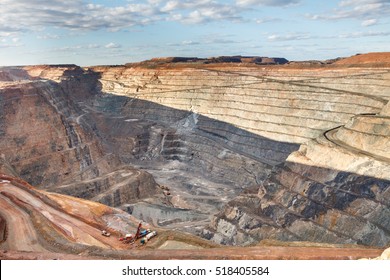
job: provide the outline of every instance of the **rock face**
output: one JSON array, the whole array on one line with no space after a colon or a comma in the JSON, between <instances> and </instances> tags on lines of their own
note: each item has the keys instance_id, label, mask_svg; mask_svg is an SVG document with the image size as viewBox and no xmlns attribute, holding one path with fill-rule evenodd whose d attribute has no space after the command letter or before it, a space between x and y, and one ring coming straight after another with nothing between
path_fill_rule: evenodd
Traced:
<instances>
[{"instance_id":1,"label":"rock face","mask_svg":"<svg viewBox=\"0 0 390 280\"><path fill-rule=\"evenodd\" d=\"M20 177L41 188L55 190L60 186L59 192L69 193L70 185L79 185L77 192L73 187L74 195L105 202L110 205L116 206L156 194L157 186L152 177L143 171L137 171L120 168L120 162L115 155L105 151L93 120L86 116L79 104L80 100L91 98L96 94L96 75L84 71L80 68L75 66L63 67L41 67L22 69L12 69L9 73L7 82L2 83L0 96L1 100L0 124L1 138L0 144L1 154L0 165L2 172ZM39 80L34 81L34 75L41 75ZM115 194L115 200L109 197ZM121 191L125 187L127 191ZM45 78L50 80L40 80Z\"/></svg>"},{"instance_id":2,"label":"rock face","mask_svg":"<svg viewBox=\"0 0 390 280\"><path fill-rule=\"evenodd\" d=\"M390 243L389 204L389 132L390 68L384 65L351 67L339 60L325 65L293 64L282 66L256 65L257 58L223 57L207 62L181 58L159 59L150 62L123 66L82 68L73 65L6 68L0 69L0 167L2 172L22 178L44 189L100 202L123 209L155 225L189 231L222 244L252 244L264 239L337 243L353 243L377 246L384 246Z\"/></svg>"},{"instance_id":3,"label":"rock face","mask_svg":"<svg viewBox=\"0 0 390 280\"><path fill-rule=\"evenodd\" d=\"M390 138L389 108L387 104L378 114L367 113L354 116L345 124L326 131L318 137L301 145L300 149L289 156L284 164L275 167L271 175L261 184L229 202L223 211L216 216L209 230L204 230L204 235L221 243L232 244L250 243L260 239L299 240L339 243L353 243L377 246L387 246L390 241L390 228L388 220L390 213L389 146ZM385 89L379 96L388 100L388 79L385 83L379 82L381 88Z\"/></svg>"},{"instance_id":4,"label":"rock face","mask_svg":"<svg viewBox=\"0 0 390 280\"><path fill-rule=\"evenodd\" d=\"M344 124L353 116L360 113L378 113L387 102L381 84L389 78L390 74L381 70L361 69L302 69L276 68L272 70L268 68L201 66L203 67L176 69L160 69L156 70L124 67L94 68L93 70L100 73L103 91L118 95L123 95L135 100L149 101L161 105L194 113L227 123L246 131L276 141L301 144L320 135L324 130ZM374 83L370 86L366 84L371 79ZM271 157L274 163L283 161L276 161ZM377 85L374 80L379 80Z\"/></svg>"},{"instance_id":5,"label":"rock face","mask_svg":"<svg viewBox=\"0 0 390 280\"><path fill-rule=\"evenodd\" d=\"M273 174L257 189L241 195L228 203L224 210L216 216L211 226L211 230L205 230L204 235L221 243L228 244L237 244L248 243L264 239L275 239L289 241L309 241L329 243L348 243L378 246L386 246L389 242L389 224L386 217L389 217L389 181L376 179L351 173L297 164L288 162L281 167L275 169Z\"/></svg>"},{"instance_id":6,"label":"rock face","mask_svg":"<svg viewBox=\"0 0 390 280\"><path fill-rule=\"evenodd\" d=\"M301 155L303 149L314 154L310 163L292 159L295 154L290 155L288 162L274 169L272 174L261 185L260 190L242 194L228 203L224 210L213 220L210 229L203 231L203 236L219 243L234 244L244 244L267 238L286 240L304 240L341 243L355 243L382 246L389 242L389 229L383 219L388 213L387 180L388 164L365 157L348 149L343 152L343 147L328 140L326 136L336 132L332 130L323 136L325 131L339 126L336 134L350 139L352 146L381 154L387 150L388 134L381 117L368 116L364 119L378 120L374 129L363 123L360 133L357 129L353 139L345 131L358 126L356 119L364 118L362 114L378 115L390 97L387 91L389 74L388 69L342 69L338 68L322 69L276 69L220 68L216 67L189 69L162 69L145 71L141 69L117 67L108 69L93 69L102 74L101 83L104 91L131 97L135 105L129 113L136 119L143 118L171 122L178 122L163 105L194 114L181 125L195 131L207 126L212 138L216 133L231 147L237 148L249 142L242 139L233 143L235 136L249 131L260 140L252 148L245 147L238 150L257 157L258 161L269 164L263 171L284 161L283 151L289 155L293 142L298 144L309 142L308 147L304 144L296 154ZM220 124L209 126L216 121L232 124L242 132L233 131ZM360 208L366 208L368 203L374 213L367 214ZM327 147L333 145L326 150L315 143L320 142ZM371 131L380 129L380 133L368 135ZM188 147L188 136L181 142ZM134 108L143 112L134 115ZM256 181L262 183L263 176ZM245 187L251 184L240 184ZM145 104L145 100L153 102ZM376 177L384 180L372 179Z\"/></svg>"}]
</instances>

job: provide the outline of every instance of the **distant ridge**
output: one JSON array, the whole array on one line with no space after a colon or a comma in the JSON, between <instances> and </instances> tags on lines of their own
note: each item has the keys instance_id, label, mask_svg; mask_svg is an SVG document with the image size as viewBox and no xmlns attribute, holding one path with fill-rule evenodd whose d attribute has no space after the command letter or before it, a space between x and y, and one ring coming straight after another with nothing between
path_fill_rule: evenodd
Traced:
<instances>
[{"instance_id":1,"label":"distant ridge","mask_svg":"<svg viewBox=\"0 0 390 280\"><path fill-rule=\"evenodd\" d=\"M364 65L371 64L379 65L381 64L386 65L390 65L390 52L374 52L370 53L362 54L357 54L353 56L337 61L335 64L342 65L350 65L355 64L359 65L364 64Z\"/></svg>"},{"instance_id":2,"label":"distant ridge","mask_svg":"<svg viewBox=\"0 0 390 280\"><path fill-rule=\"evenodd\" d=\"M273 58L268 57L252 56L242 56L236 55L238 56L222 56L206 58L190 57L167 57L155 58L137 63L127 63L126 66L141 65L159 65L173 63L189 63L202 64L225 63L245 63L261 65L281 65L286 64L290 61L284 58L272 57Z\"/></svg>"},{"instance_id":3,"label":"distant ridge","mask_svg":"<svg viewBox=\"0 0 390 280\"><path fill-rule=\"evenodd\" d=\"M338 57L333 59L323 60L292 61L287 60L286 58L276 57L250 56L243 56L239 55L231 56L221 56L205 58L193 57L159 57L139 62L130 63L124 64L129 67L136 66L146 66L150 67L161 66L172 64L191 64L195 65L212 64L239 64L272 65L283 65L312 66L329 65L340 66L342 65L359 66L363 65L368 66L390 66L390 52L371 52L373 53L357 54L350 57Z\"/></svg>"}]
</instances>

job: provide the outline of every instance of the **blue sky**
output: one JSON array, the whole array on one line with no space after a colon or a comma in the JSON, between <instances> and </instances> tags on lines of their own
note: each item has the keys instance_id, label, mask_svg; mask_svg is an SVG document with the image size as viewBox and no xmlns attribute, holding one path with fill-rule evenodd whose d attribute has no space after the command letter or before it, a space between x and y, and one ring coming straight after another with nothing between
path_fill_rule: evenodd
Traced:
<instances>
[{"instance_id":1,"label":"blue sky","mask_svg":"<svg viewBox=\"0 0 390 280\"><path fill-rule=\"evenodd\" d=\"M54 64L71 63L83 65L121 64L149 59L153 57L176 56L188 56L207 57L225 55L251 55L277 57L284 57L290 60L325 59L362 53L381 51L390 51L390 0L328 0L324 1L294 0L196 0L192 1L162 0L90 0L0 0L0 65Z\"/></svg>"}]
</instances>

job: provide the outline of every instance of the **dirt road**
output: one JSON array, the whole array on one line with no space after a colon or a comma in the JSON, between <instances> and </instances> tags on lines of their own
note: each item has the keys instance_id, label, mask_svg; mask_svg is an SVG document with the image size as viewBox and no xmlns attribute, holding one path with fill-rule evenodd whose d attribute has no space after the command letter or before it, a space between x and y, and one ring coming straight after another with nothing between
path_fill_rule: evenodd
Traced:
<instances>
[{"instance_id":1,"label":"dirt road","mask_svg":"<svg viewBox=\"0 0 390 280\"><path fill-rule=\"evenodd\" d=\"M0 212L1 214L7 222L7 229L8 233L7 238L3 244L1 244L1 248L9 250L27 251L42 252L47 252L47 250L40 245L37 241L37 234L34 227L28 214L23 211L2 194L0 194ZM0 182L0 189L5 185Z\"/></svg>"},{"instance_id":2,"label":"dirt road","mask_svg":"<svg viewBox=\"0 0 390 280\"><path fill-rule=\"evenodd\" d=\"M29 215L26 211L16 204L25 205L42 214L53 227L69 241L85 245L96 246L107 249L114 249L120 244L116 239L103 237L100 230L70 215L52 207L44 202L37 196L35 196L23 189L3 181L0 185L0 213L7 222L7 226L8 234L7 239L1 248L13 250L30 251L47 251L39 244L37 233L35 229L36 225L33 224ZM16 199L18 203L12 202Z\"/></svg>"}]
</instances>

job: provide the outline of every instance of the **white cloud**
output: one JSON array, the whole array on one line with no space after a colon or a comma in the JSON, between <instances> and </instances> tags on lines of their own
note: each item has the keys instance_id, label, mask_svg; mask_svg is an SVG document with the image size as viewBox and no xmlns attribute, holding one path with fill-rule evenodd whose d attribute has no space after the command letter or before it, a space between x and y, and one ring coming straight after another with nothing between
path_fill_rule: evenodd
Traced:
<instances>
[{"instance_id":1,"label":"white cloud","mask_svg":"<svg viewBox=\"0 0 390 280\"><path fill-rule=\"evenodd\" d=\"M161 9L161 11L170 14L166 19L172 21L178 21L187 24L195 24L208 22L215 21L227 20L232 21L240 21L242 18L240 14L242 11L242 9L230 4L226 4L222 1L206 0L189 1L189 0L180 1L174 0L169 0Z\"/></svg>"},{"instance_id":2,"label":"white cloud","mask_svg":"<svg viewBox=\"0 0 390 280\"><path fill-rule=\"evenodd\" d=\"M367 19L369 20L365 20L360 24L365 27L370 26L377 24L378 20L376 19Z\"/></svg>"},{"instance_id":3,"label":"white cloud","mask_svg":"<svg viewBox=\"0 0 390 280\"><path fill-rule=\"evenodd\" d=\"M16 33L14 32L2 32L0 29L0 38L9 38L16 35Z\"/></svg>"},{"instance_id":4,"label":"white cloud","mask_svg":"<svg viewBox=\"0 0 390 280\"><path fill-rule=\"evenodd\" d=\"M390 0L346 0L340 2L337 8L325 14L319 15L307 15L310 19L316 20L320 19L324 20L347 19L352 18L363 21L362 24L365 27L364 22L369 20L381 18L388 18L390 11Z\"/></svg>"},{"instance_id":5,"label":"white cloud","mask_svg":"<svg viewBox=\"0 0 390 280\"><path fill-rule=\"evenodd\" d=\"M179 43L170 43L166 45L171 46L179 47L188 46L199 46L197 45L206 46L206 44L209 48L211 45L222 45L226 44L229 45L247 42L248 41L228 39L231 37L235 38L234 37L234 36L218 34L210 34L206 36L203 36L196 41L190 40L186 40L182 41Z\"/></svg>"},{"instance_id":6,"label":"white cloud","mask_svg":"<svg viewBox=\"0 0 390 280\"><path fill-rule=\"evenodd\" d=\"M46 53L73 53L77 52L84 53L92 53L91 50L100 49L106 49L107 47L110 43L105 45L95 44L71 45L58 47L47 48L44 48L36 50L31 50L27 53L35 54Z\"/></svg>"},{"instance_id":7,"label":"white cloud","mask_svg":"<svg viewBox=\"0 0 390 280\"><path fill-rule=\"evenodd\" d=\"M105 48L113 49L118 48L122 47L121 46L121 45L113 43L114 42L112 42L108 43L106 46L105 44Z\"/></svg>"},{"instance_id":8,"label":"white cloud","mask_svg":"<svg viewBox=\"0 0 390 280\"><path fill-rule=\"evenodd\" d=\"M7 31L16 31L41 30L47 27L53 27L80 30L93 30L108 29L112 30L126 28L136 25L142 25L146 21L151 22L159 17L160 13L154 6L146 3L141 4L131 3L123 6L113 7L107 7L102 5L88 4L81 0L69 0L65 1L53 0L0 0L0 7L1 12L0 23L0 30Z\"/></svg>"},{"instance_id":9,"label":"white cloud","mask_svg":"<svg viewBox=\"0 0 390 280\"><path fill-rule=\"evenodd\" d=\"M0 48L4 48L19 47L23 45L20 43L20 39L21 38L17 37L17 34L13 32L0 32L0 43L4 43L0 45Z\"/></svg>"},{"instance_id":10,"label":"white cloud","mask_svg":"<svg viewBox=\"0 0 390 280\"><path fill-rule=\"evenodd\" d=\"M386 0L343 0L345 1L341 1L339 4L340 7L356 6L361 6L368 5L373 6L387 3L390 1Z\"/></svg>"},{"instance_id":11,"label":"white cloud","mask_svg":"<svg viewBox=\"0 0 390 280\"><path fill-rule=\"evenodd\" d=\"M161 8L161 11L165 12L169 12L177 9L180 4L180 2L178 1L168 1L165 5L165 6Z\"/></svg>"},{"instance_id":12,"label":"white cloud","mask_svg":"<svg viewBox=\"0 0 390 280\"><path fill-rule=\"evenodd\" d=\"M161 0L149 0L146 2L150 3L148 4L157 5L161 3L163 1Z\"/></svg>"},{"instance_id":13,"label":"white cloud","mask_svg":"<svg viewBox=\"0 0 390 280\"><path fill-rule=\"evenodd\" d=\"M347 39L356 38L369 37L373 37L384 36L382 37L390 36L390 31L369 31L365 32L355 32L346 34L342 34L337 36L339 38Z\"/></svg>"},{"instance_id":14,"label":"white cloud","mask_svg":"<svg viewBox=\"0 0 390 280\"><path fill-rule=\"evenodd\" d=\"M188 24L192 24L223 20L234 21L242 20L242 13L246 8L238 7L235 3L218 0L198 0L194 1L186 0L182 1L174 0L156 0L128 1L127 3L114 7L88 3L82 0L69 0L65 1L59 0L0 0L0 7L1 14L0 21L0 31L7 32L26 32L31 30L41 32L48 28L53 28L68 29L78 31L84 31L103 30L116 31L130 28L136 26L141 26L161 21L176 21ZM50 39L51 35L43 35L45 38Z\"/></svg>"},{"instance_id":15,"label":"white cloud","mask_svg":"<svg viewBox=\"0 0 390 280\"><path fill-rule=\"evenodd\" d=\"M96 48L100 48L101 46L97 44L89 44L87 47L87 48L92 49Z\"/></svg>"},{"instance_id":16,"label":"white cloud","mask_svg":"<svg viewBox=\"0 0 390 280\"><path fill-rule=\"evenodd\" d=\"M0 48L2 49L7 48L15 48L24 46L23 44L15 42L13 43L5 43L4 42L0 40L0 42L1 42L5 44L0 44Z\"/></svg>"},{"instance_id":17,"label":"white cloud","mask_svg":"<svg viewBox=\"0 0 390 280\"><path fill-rule=\"evenodd\" d=\"M299 3L301 1L299 0L236 0L237 5L242 6L252 6L256 5L271 6L287 6L293 4Z\"/></svg>"},{"instance_id":18,"label":"white cloud","mask_svg":"<svg viewBox=\"0 0 390 280\"><path fill-rule=\"evenodd\" d=\"M46 40L51 39L59 39L60 37L59 35L53 34L43 34L45 35L41 35L37 36L38 39L42 39Z\"/></svg>"},{"instance_id":19,"label":"white cloud","mask_svg":"<svg viewBox=\"0 0 390 280\"><path fill-rule=\"evenodd\" d=\"M185 40L179 43L170 43L166 45L171 46L180 47L183 46L191 46L200 45L201 43L196 41L190 40Z\"/></svg>"},{"instance_id":20,"label":"white cloud","mask_svg":"<svg viewBox=\"0 0 390 280\"><path fill-rule=\"evenodd\" d=\"M184 42L183 40L181 44L184 45L199 45L200 43L199 42L195 42L191 40L185 40Z\"/></svg>"},{"instance_id":21,"label":"white cloud","mask_svg":"<svg viewBox=\"0 0 390 280\"><path fill-rule=\"evenodd\" d=\"M280 21L282 19L272 18L262 18L260 19L255 19L255 22L258 24L262 24L272 22Z\"/></svg>"},{"instance_id":22,"label":"white cloud","mask_svg":"<svg viewBox=\"0 0 390 280\"><path fill-rule=\"evenodd\" d=\"M274 34L270 35L266 38L270 41L294 41L311 39L312 38L309 34L303 33L299 34L293 33L291 34L284 34L286 35Z\"/></svg>"}]
</instances>

